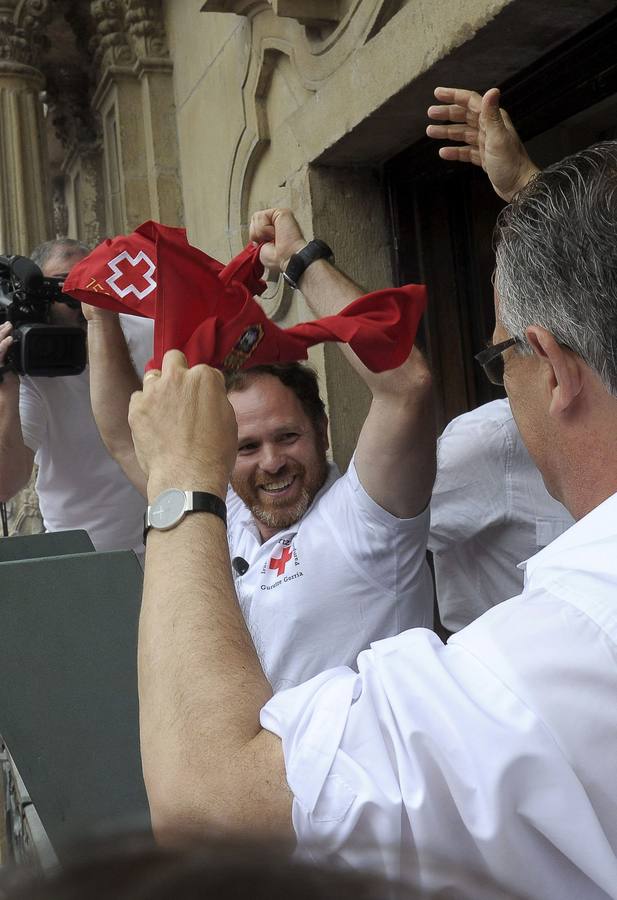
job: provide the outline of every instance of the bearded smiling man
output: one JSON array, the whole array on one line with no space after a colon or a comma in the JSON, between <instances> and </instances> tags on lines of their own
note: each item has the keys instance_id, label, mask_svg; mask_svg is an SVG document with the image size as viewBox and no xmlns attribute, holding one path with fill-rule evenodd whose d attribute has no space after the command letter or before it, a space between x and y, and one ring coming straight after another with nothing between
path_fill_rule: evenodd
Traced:
<instances>
[{"instance_id":1,"label":"bearded smiling man","mask_svg":"<svg viewBox=\"0 0 617 900\"><path fill-rule=\"evenodd\" d=\"M295 525L307 511L328 476L326 453L328 447L327 420L323 402L319 396L317 381L311 369L300 364L285 366L262 366L228 375L225 382L238 422L238 452L231 485L238 497L251 511L262 539L266 542L280 530Z\"/></svg>"},{"instance_id":2,"label":"bearded smiling man","mask_svg":"<svg viewBox=\"0 0 617 900\"><path fill-rule=\"evenodd\" d=\"M226 499L228 540L236 592L241 610L273 691L292 686L335 664L353 665L358 653L374 640L391 636L415 625L432 626L432 583L424 555L429 522L428 503L435 470L435 440L429 371L417 349L398 369L377 374L368 370L345 344L341 349L372 392L372 404L360 434L354 457L344 475L327 462L328 422L314 372L301 364L254 367L228 376L226 387L238 426L237 454ZM88 319L92 406L104 443L135 485L146 495L146 480L137 462L127 420L130 393L138 389L115 314L85 306ZM335 314L364 292L322 256L324 243L310 242L306 267L295 278L313 313L319 317ZM291 211L272 209L254 214L249 237L261 244L261 262L271 270L286 270L291 257L308 246ZM195 454L199 454L204 434L195 431ZM176 485L180 490L200 490L197 484Z\"/></svg>"}]
</instances>

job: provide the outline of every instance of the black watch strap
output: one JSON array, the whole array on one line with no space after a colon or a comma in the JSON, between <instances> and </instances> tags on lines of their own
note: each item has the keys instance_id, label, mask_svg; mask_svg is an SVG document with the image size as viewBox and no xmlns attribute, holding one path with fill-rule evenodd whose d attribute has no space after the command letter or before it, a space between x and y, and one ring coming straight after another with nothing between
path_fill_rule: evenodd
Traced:
<instances>
[{"instance_id":1,"label":"black watch strap","mask_svg":"<svg viewBox=\"0 0 617 900\"><path fill-rule=\"evenodd\" d=\"M226 503L218 496L212 493L197 491L193 491L193 507L191 511L209 512L214 514L221 518L225 525L227 524L227 514Z\"/></svg>"},{"instance_id":2,"label":"black watch strap","mask_svg":"<svg viewBox=\"0 0 617 900\"><path fill-rule=\"evenodd\" d=\"M298 289L298 284L307 267L312 263L319 259L327 259L333 262L334 257L333 252L329 245L320 239L315 239L308 242L304 248L291 256L287 265L285 272L282 273L285 281L294 289Z\"/></svg>"}]
</instances>

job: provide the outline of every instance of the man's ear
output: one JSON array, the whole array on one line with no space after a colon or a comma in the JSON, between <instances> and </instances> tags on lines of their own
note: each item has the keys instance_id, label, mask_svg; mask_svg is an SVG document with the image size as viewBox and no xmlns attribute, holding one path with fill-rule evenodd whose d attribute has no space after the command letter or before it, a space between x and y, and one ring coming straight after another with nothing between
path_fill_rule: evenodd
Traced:
<instances>
[{"instance_id":1,"label":"man's ear","mask_svg":"<svg viewBox=\"0 0 617 900\"><path fill-rule=\"evenodd\" d=\"M324 451L327 451L329 448L329 444L328 429L329 421L328 416L324 413L322 416L318 426L323 442Z\"/></svg>"},{"instance_id":2,"label":"man's ear","mask_svg":"<svg viewBox=\"0 0 617 900\"><path fill-rule=\"evenodd\" d=\"M550 368L550 380L551 400L549 410L549 414L560 414L566 411L579 395L583 387L583 375L580 358L570 350L561 346L547 329L534 325L526 329L526 337L535 354L547 363Z\"/></svg>"}]
</instances>

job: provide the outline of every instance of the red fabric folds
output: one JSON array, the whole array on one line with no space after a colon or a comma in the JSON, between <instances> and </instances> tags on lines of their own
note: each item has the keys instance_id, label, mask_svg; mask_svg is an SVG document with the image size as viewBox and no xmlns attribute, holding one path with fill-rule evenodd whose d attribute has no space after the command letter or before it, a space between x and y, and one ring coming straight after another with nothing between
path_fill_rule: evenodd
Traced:
<instances>
[{"instance_id":1,"label":"red fabric folds","mask_svg":"<svg viewBox=\"0 0 617 900\"><path fill-rule=\"evenodd\" d=\"M160 368L165 351L176 347L184 352L190 366L200 363L233 369L306 359L309 346L326 341L347 342L367 367L376 372L399 367L409 355L427 300L424 286L412 285L369 293L351 303L338 314L282 329L269 319L253 297L265 289L258 247L251 244L225 266L188 244L185 229L167 227L149 220L130 235L106 240L71 270L63 289L76 299L103 308L155 319L154 356L148 367Z\"/></svg>"}]
</instances>

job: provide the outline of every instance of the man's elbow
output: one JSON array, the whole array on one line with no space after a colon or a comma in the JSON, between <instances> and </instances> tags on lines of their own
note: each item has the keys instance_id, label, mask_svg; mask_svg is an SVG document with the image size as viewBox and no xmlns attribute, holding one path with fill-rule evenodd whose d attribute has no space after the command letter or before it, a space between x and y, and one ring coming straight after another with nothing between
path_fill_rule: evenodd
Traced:
<instances>
[{"instance_id":1,"label":"man's elbow","mask_svg":"<svg viewBox=\"0 0 617 900\"><path fill-rule=\"evenodd\" d=\"M291 794L287 803L268 807L268 800L264 800L259 790L255 791L230 770L223 772L219 769L216 779L204 776L198 780L185 777L185 773L179 771L175 774L162 774L157 778L149 777L146 782L152 829L158 843L174 843L186 836L202 836L209 833L224 834L233 837L243 837L259 835L290 844L294 842L291 820Z\"/></svg>"},{"instance_id":2,"label":"man's elbow","mask_svg":"<svg viewBox=\"0 0 617 900\"><path fill-rule=\"evenodd\" d=\"M432 394L433 383L432 374L426 360L422 354L414 348L411 355L406 362L397 371L398 377L397 381L399 390L407 395L411 393L419 398L429 398Z\"/></svg>"},{"instance_id":3,"label":"man's elbow","mask_svg":"<svg viewBox=\"0 0 617 900\"><path fill-rule=\"evenodd\" d=\"M422 354L415 347L411 354L404 363L397 368L381 373L376 382L372 387L373 399L380 397L386 401L407 402L411 397L416 403L428 401L432 396L432 375L427 362Z\"/></svg>"},{"instance_id":4,"label":"man's elbow","mask_svg":"<svg viewBox=\"0 0 617 900\"><path fill-rule=\"evenodd\" d=\"M224 833L230 835L243 835L252 830L247 822L246 809L242 809L241 800L235 797L234 791L212 790L202 784L196 785L166 779L166 783L149 784L148 793L152 830L158 842L167 844L177 842L178 838L190 835L199 836L209 833Z\"/></svg>"},{"instance_id":5,"label":"man's elbow","mask_svg":"<svg viewBox=\"0 0 617 900\"><path fill-rule=\"evenodd\" d=\"M212 830L210 824L202 815L196 815L194 810L183 803L181 797L177 797L173 804L163 804L148 794L152 832L157 842L162 845L173 845L183 842L188 837L201 838Z\"/></svg>"}]
</instances>

